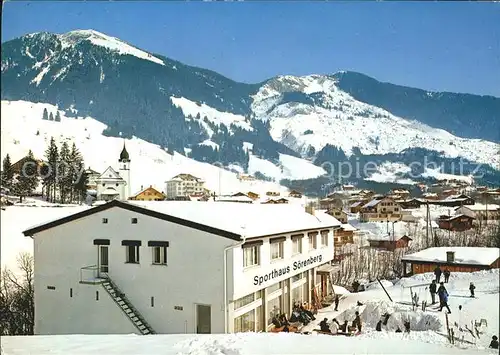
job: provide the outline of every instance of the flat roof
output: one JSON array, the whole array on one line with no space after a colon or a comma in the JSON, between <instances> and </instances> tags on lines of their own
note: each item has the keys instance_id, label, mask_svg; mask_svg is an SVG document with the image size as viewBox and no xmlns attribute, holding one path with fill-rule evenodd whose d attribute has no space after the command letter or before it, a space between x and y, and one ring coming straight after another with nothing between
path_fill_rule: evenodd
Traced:
<instances>
[{"instance_id":1,"label":"flat roof","mask_svg":"<svg viewBox=\"0 0 500 355\"><path fill-rule=\"evenodd\" d=\"M170 201L126 201L112 200L112 201L57 220L33 227L23 232L24 236L31 236L48 229L115 207L124 209L200 230L235 240L239 240L244 236L248 238L261 237L317 229L324 229L340 227L341 223L333 217L319 210L313 215L307 213L303 207L297 204L250 204L226 202Z\"/></svg>"},{"instance_id":2,"label":"flat roof","mask_svg":"<svg viewBox=\"0 0 500 355\"><path fill-rule=\"evenodd\" d=\"M488 266L495 262L500 256L500 248L474 247L434 247L432 248L425 249L416 253L406 255L401 259L404 261L408 261L436 263L456 264L475 265L481 265ZM455 261L452 263L447 263L447 252L455 252Z\"/></svg>"}]
</instances>

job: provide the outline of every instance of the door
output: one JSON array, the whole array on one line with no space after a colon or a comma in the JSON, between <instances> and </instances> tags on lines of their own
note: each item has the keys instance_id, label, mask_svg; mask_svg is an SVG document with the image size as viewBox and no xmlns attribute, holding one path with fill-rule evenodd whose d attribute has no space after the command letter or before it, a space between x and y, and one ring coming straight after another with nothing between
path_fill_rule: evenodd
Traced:
<instances>
[{"instance_id":1,"label":"door","mask_svg":"<svg viewBox=\"0 0 500 355\"><path fill-rule=\"evenodd\" d=\"M104 273L108 273L109 271L109 247L106 245L99 245L98 256L98 276L101 276L103 272Z\"/></svg>"},{"instance_id":2,"label":"door","mask_svg":"<svg viewBox=\"0 0 500 355\"><path fill-rule=\"evenodd\" d=\"M197 334L211 334L211 306L209 305L196 305L196 330Z\"/></svg>"}]
</instances>

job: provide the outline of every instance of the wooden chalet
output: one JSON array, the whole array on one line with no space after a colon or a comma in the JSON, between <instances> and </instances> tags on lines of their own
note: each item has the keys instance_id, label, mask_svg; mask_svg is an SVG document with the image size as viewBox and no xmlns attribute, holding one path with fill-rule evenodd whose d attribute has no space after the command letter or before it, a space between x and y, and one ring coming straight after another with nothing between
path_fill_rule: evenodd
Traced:
<instances>
[{"instance_id":1,"label":"wooden chalet","mask_svg":"<svg viewBox=\"0 0 500 355\"><path fill-rule=\"evenodd\" d=\"M255 200L259 199L260 195L251 191L250 190L247 194L247 196L253 199L254 200Z\"/></svg>"},{"instance_id":2,"label":"wooden chalet","mask_svg":"<svg viewBox=\"0 0 500 355\"><path fill-rule=\"evenodd\" d=\"M440 216L437 222L440 229L452 231L464 231L472 229L473 225L474 218L463 214L452 216L448 216L444 215Z\"/></svg>"},{"instance_id":3,"label":"wooden chalet","mask_svg":"<svg viewBox=\"0 0 500 355\"><path fill-rule=\"evenodd\" d=\"M368 239L368 241L370 248L380 249L389 251L393 251L399 249L408 248L409 244L412 239L405 235L404 236L391 239L390 240L391 236L388 236L384 239Z\"/></svg>"},{"instance_id":4,"label":"wooden chalet","mask_svg":"<svg viewBox=\"0 0 500 355\"><path fill-rule=\"evenodd\" d=\"M351 225L347 223L343 223L340 228L336 229L334 235L334 244L335 248L348 244L353 244L354 242L354 233L357 229Z\"/></svg>"},{"instance_id":5,"label":"wooden chalet","mask_svg":"<svg viewBox=\"0 0 500 355\"><path fill-rule=\"evenodd\" d=\"M296 190L291 190L288 195L288 197L297 198L302 198L303 194L300 192Z\"/></svg>"},{"instance_id":6,"label":"wooden chalet","mask_svg":"<svg viewBox=\"0 0 500 355\"><path fill-rule=\"evenodd\" d=\"M349 208L351 213L359 213L364 204L365 204L369 201L361 200L363 201L357 201L350 205Z\"/></svg>"},{"instance_id":7,"label":"wooden chalet","mask_svg":"<svg viewBox=\"0 0 500 355\"><path fill-rule=\"evenodd\" d=\"M472 272L484 270L500 268L500 261L499 248L469 247L435 247L422 250L416 253L406 255L402 257L403 268L403 272L405 276L424 273L431 272L439 265L442 270L447 269L451 272Z\"/></svg>"},{"instance_id":8,"label":"wooden chalet","mask_svg":"<svg viewBox=\"0 0 500 355\"><path fill-rule=\"evenodd\" d=\"M287 204L289 202L288 200L284 198L274 199L271 198L263 202L261 203L263 204Z\"/></svg>"},{"instance_id":9,"label":"wooden chalet","mask_svg":"<svg viewBox=\"0 0 500 355\"><path fill-rule=\"evenodd\" d=\"M274 196L272 197L280 196L280 192L272 191L268 191L267 193L266 191L266 196Z\"/></svg>"},{"instance_id":10,"label":"wooden chalet","mask_svg":"<svg viewBox=\"0 0 500 355\"><path fill-rule=\"evenodd\" d=\"M401 207L401 208L406 209L414 209L419 208L426 203L426 202L420 199L415 198L411 198L413 199L403 200L397 201Z\"/></svg>"},{"instance_id":11,"label":"wooden chalet","mask_svg":"<svg viewBox=\"0 0 500 355\"><path fill-rule=\"evenodd\" d=\"M347 214L346 212L340 209L334 208L330 208L325 212L335 218L339 221L344 224L348 223L348 219Z\"/></svg>"},{"instance_id":12,"label":"wooden chalet","mask_svg":"<svg viewBox=\"0 0 500 355\"><path fill-rule=\"evenodd\" d=\"M466 206L475 204L475 200L472 198L466 195L461 194L459 195L451 195L445 198L446 199L428 201L429 204L431 204L449 207L458 207L466 205Z\"/></svg>"},{"instance_id":13,"label":"wooden chalet","mask_svg":"<svg viewBox=\"0 0 500 355\"><path fill-rule=\"evenodd\" d=\"M11 171L15 174L20 174L22 171L24 164L31 160L32 159L27 156L25 156L11 165ZM44 164L45 164L43 160L35 158L32 158L37 162L38 168L39 169L41 169Z\"/></svg>"},{"instance_id":14,"label":"wooden chalet","mask_svg":"<svg viewBox=\"0 0 500 355\"><path fill-rule=\"evenodd\" d=\"M360 210L360 222L385 222L387 221L392 222L401 220L402 217L400 205L396 203L393 199L386 198L374 199L362 206Z\"/></svg>"},{"instance_id":15,"label":"wooden chalet","mask_svg":"<svg viewBox=\"0 0 500 355\"><path fill-rule=\"evenodd\" d=\"M162 192L159 191L150 185L150 186L138 192L129 198L129 200L144 201L162 201L166 199L166 195Z\"/></svg>"}]
</instances>

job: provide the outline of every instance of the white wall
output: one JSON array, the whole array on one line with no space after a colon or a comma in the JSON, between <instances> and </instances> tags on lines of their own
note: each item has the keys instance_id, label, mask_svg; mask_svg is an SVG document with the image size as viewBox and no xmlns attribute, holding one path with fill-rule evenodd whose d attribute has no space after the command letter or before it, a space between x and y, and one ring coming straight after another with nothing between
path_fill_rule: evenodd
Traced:
<instances>
[{"instance_id":1,"label":"white wall","mask_svg":"<svg viewBox=\"0 0 500 355\"><path fill-rule=\"evenodd\" d=\"M270 261L270 246L269 237L263 239L264 243L260 248L260 265L243 269L243 252L242 248L236 248L233 252L234 262L232 279L234 284L230 300L235 300L249 294L287 279L295 275L326 263L332 260L334 256L333 231L331 228L328 237L328 247L321 247L321 238L320 231L318 228L317 243L317 248L313 250L309 251L309 239L308 241L307 231L302 239L302 253L297 255L292 255L293 247L290 233L272 237L281 237L286 236L286 240L284 243L284 259ZM288 267L290 268L289 272L261 283L258 281L255 285L255 279L270 273L274 270L278 270ZM294 269L294 263L307 260L311 257L317 257L320 256L321 260L317 258L316 262L300 268Z\"/></svg>"},{"instance_id":2,"label":"white wall","mask_svg":"<svg viewBox=\"0 0 500 355\"><path fill-rule=\"evenodd\" d=\"M211 305L212 333L224 332L223 291L223 249L235 241L114 207L110 209L42 232L35 236L35 313L37 334L100 333L127 333L136 332L135 328L113 301L109 298L101 285L80 285L80 267L97 264L97 246L93 245L93 239L110 239L109 275L127 296L157 333L196 333L196 303ZM149 240L161 240L171 242L168 251L168 266L152 265L152 249L146 245ZM121 245L121 240L141 240L140 255L140 264L125 264L126 247ZM138 224L131 224L131 217L138 217ZM98 289L101 300L95 301L95 293ZM183 311L174 310L174 306L183 306ZM69 288L73 288L73 298L69 297ZM102 224L102 218L108 218L108 224ZM48 290L46 286L55 286L57 290ZM152 295L155 305L151 307Z\"/></svg>"}]
</instances>

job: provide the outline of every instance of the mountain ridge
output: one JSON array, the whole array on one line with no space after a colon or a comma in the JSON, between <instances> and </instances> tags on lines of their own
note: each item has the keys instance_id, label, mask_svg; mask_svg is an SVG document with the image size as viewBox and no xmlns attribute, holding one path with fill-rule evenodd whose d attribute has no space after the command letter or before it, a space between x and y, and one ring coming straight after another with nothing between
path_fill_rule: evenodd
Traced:
<instances>
[{"instance_id":1,"label":"mountain ridge","mask_svg":"<svg viewBox=\"0 0 500 355\"><path fill-rule=\"evenodd\" d=\"M391 95L377 96L378 81L363 74L343 71L328 75L292 76L277 76L256 84L240 83L210 70L187 65L162 55L143 50L119 39L91 30L78 30L59 35L45 32L26 35L2 44L2 100L40 102L52 104L65 111L67 115L91 116L107 125L105 135L129 137L134 135L170 150L174 150L198 160L212 163L219 162L229 166L236 163L247 169L250 155L267 160L278 166L281 153L313 160L326 145L345 137L350 144L342 146L348 155L350 149L361 149L366 154L397 153L407 148L426 146L451 157L462 156L484 163L498 163L488 150L495 150L497 140L485 141L483 136L490 137L500 125L496 110L500 111L500 99L495 99L481 111L482 119L470 121L470 112L460 116L462 96L441 95L447 100L421 100L423 90L391 85L397 98L407 92L414 96L401 116L392 111L402 110L400 103L390 101ZM396 142L383 124L376 124L388 120L404 130L405 124L414 138ZM454 118L436 120L436 112L453 111ZM468 140L440 132L439 128L446 131L461 130L460 137L473 138ZM282 125L296 125L299 120L304 120L304 127L279 130ZM415 137L421 132L436 137L434 141ZM63 37L78 37L74 44L68 45ZM413 102L422 102L427 109L420 112ZM475 95L467 95L482 103L484 99ZM357 133L349 131L358 122ZM366 84L366 78L372 79L371 84ZM316 130L310 128L320 123ZM370 91L362 90L365 85Z\"/></svg>"}]
</instances>

